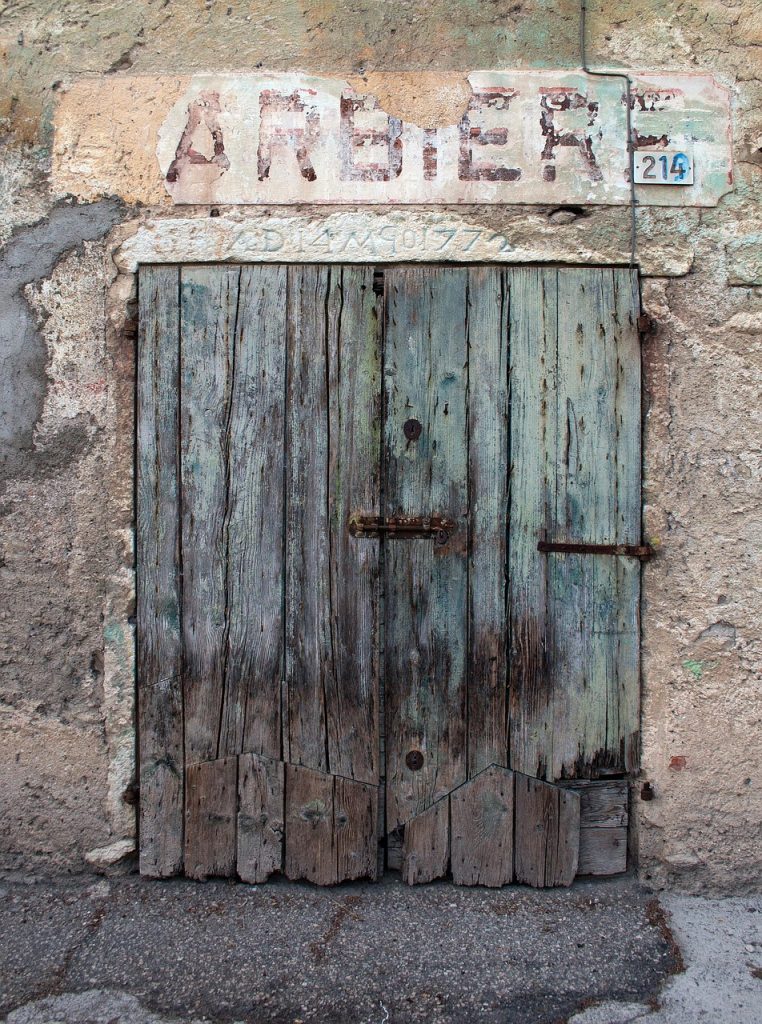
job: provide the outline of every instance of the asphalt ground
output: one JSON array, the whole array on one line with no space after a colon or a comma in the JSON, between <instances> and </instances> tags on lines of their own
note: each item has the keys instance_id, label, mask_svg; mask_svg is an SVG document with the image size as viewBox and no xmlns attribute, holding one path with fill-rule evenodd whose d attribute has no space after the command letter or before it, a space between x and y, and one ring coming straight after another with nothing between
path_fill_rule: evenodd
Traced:
<instances>
[{"instance_id":1,"label":"asphalt ground","mask_svg":"<svg viewBox=\"0 0 762 1024\"><path fill-rule=\"evenodd\" d=\"M631 879L577 883L569 890L537 891L517 886L499 890L457 888L446 882L410 888L392 876L375 885L355 884L326 889L280 881L257 887L223 882L151 881L131 876L107 880L83 879L5 884L0 887L0 1015L9 1014L8 1024L157 1024L166 1020L290 1024L401 1024L453 1022L460 1024L557 1024L589 1006L609 1002L655 1008L660 989L681 960L657 899Z\"/></svg>"}]
</instances>

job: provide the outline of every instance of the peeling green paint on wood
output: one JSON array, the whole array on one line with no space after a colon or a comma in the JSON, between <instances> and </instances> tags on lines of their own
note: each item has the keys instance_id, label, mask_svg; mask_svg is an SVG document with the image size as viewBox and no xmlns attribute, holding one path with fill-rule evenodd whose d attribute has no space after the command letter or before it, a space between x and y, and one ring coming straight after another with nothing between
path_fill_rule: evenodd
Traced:
<instances>
[{"instance_id":1,"label":"peeling green paint on wood","mask_svg":"<svg viewBox=\"0 0 762 1024\"><path fill-rule=\"evenodd\" d=\"M640 563L620 555L538 551L539 540L632 546L640 542L640 366L636 275L624 270L485 267L387 267L382 300L373 266L273 266L146 269L141 273L141 362L139 370L139 606L142 777L145 782L143 871L166 875L181 869L183 841L191 872L200 876L238 856L247 874L279 870L281 852L293 873L334 881L376 872L375 841L379 796L382 834L413 821L478 775L480 792L505 769L549 781L631 771L637 764ZM286 820L283 848L269 846L264 863L253 826L259 812L276 821L281 776L289 805L289 780L347 803L323 839L330 869L299 848L315 831ZM354 535L347 527L355 515L445 517L457 525L448 535L393 539ZM223 786L229 821L247 824L248 847L219 836L212 806L217 785ZM459 862L479 861L459 818Z\"/></svg>"},{"instance_id":2,"label":"peeling green paint on wood","mask_svg":"<svg viewBox=\"0 0 762 1024\"><path fill-rule=\"evenodd\" d=\"M544 554L537 551L538 530L546 540L633 544L640 542L640 353L636 325L638 306L636 275L628 270L520 270L514 271L511 342L511 540L509 578L511 617L511 766L526 774L549 778L585 777L601 767L629 771L636 765L639 698L639 601L640 567L635 560L586 554Z\"/></svg>"}]
</instances>

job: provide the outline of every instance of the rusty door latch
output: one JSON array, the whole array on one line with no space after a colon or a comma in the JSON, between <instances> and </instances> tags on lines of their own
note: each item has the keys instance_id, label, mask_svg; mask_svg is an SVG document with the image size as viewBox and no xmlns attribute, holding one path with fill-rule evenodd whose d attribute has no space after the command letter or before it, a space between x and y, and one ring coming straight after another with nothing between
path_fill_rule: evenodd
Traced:
<instances>
[{"instance_id":1,"label":"rusty door latch","mask_svg":"<svg viewBox=\"0 0 762 1024\"><path fill-rule=\"evenodd\" d=\"M644 561L649 560L655 553L653 547L649 545L603 544L568 542L554 542L539 540L537 550L544 553L558 553L604 555L632 557Z\"/></svg>"},{"instance_id":2,"label":"rusty door latch","mask_svg":"<svg viewBox=\"0 0 762 1024\"><path fill-rule=\"evenodd\" d=\"M433 538L435 546L445 545L457 525L455 520L441 516L397 516L387 517L358 514L350 518L348 528L351 536L359 538L377 538L383 536L393 539Z\"/></svg>"}]
</instances>

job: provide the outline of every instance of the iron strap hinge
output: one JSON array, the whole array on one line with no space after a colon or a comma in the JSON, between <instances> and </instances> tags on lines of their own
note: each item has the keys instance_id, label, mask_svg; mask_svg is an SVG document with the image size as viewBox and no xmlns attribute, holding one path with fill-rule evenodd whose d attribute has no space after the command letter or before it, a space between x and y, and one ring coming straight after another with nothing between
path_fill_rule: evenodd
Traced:
<instances>
[{"instance_id":1,"label":"iron strap hinge","mask_svg":"<svg viewBox=\"0 0 762 1024\"><path fill-rule=\"evenodd\" d=\"M545 553L587 554L631 557L646 561L653 557L655 553L654 549L651 545L603 544L568 542L554 542L539 540L537 547L538 551Z\"/></svg>"}]
</instances>

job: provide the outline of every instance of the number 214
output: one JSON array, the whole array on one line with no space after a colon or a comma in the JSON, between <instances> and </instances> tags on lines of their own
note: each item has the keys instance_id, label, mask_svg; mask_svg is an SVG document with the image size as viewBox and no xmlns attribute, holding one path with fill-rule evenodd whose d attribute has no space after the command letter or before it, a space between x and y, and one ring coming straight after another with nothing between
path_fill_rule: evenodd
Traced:
<instances>
[{"instance_id":1,"label":"number 214","mask_svg":"<svg viewBox=\"0 0 762 1024\"><path fill-rule=\"evenodd\" d=\"M661 166L660 168L661 172L660 176L662 180L668 180L668 159L666 155L662 155L657 158L650 155L645 155L643 159L644 168L643 171L643 179L656 179L657 175L654 170L657 160ZM673 157L671 167L669 167L669 173L673 174L679 180L685 176L687 171L687 162L685 158L682 154L678 154Z\"/></svg>"}]
</instances>

